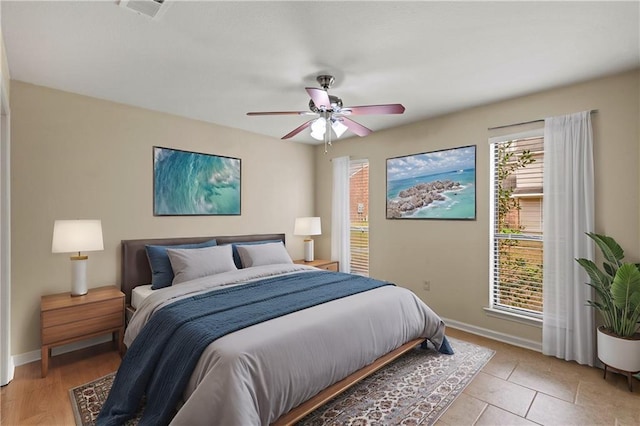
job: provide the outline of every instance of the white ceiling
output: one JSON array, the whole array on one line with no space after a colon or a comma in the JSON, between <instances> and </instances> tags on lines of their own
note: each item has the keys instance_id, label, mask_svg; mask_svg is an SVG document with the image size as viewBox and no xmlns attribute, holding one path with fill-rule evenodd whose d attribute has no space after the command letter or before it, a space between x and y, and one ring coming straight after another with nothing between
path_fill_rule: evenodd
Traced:
<instances>
[{"instance_id":1,"label":"white ceiling","mask_svg":"<svg viewBox=\"0 0 640 426\"><path fill-rule=\"evenodd\" d=\"M12 79L224 125L279 138L309 118L297 116L247 117L247 111L307 110L309 99L304 87L318 87L314 77L325 72L337 77L330 93L342 98L346 106L402 102L407 111L402 115L352 117L373 130L398 126L461 109L640 67L640 11L638 1L616 2L533 2L327 1L235 2L170 0L163 16L155 21L119 6L117 1L1 1L2 28ZM294 137L294 141L314 143L306 131Z\"/></svg>"}]
</instances>

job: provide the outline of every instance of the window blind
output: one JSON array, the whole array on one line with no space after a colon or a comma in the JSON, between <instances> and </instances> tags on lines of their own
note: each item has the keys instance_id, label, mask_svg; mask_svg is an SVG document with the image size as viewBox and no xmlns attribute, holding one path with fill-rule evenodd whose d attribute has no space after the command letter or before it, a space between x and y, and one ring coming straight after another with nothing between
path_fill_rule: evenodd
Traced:
<instances>
[{"instance_id":1,"label":"window blind","mask_svg":"<svg viewBox=\"0 0 640 426\"><path fill-rule=\"evenodd\" d=\"M491 142L491 189L492 201L490 303L492 308L502 309L529 316L541 317L543 305L542 291L543 251L542 217L544 162L544 142L541 136L495 141Z\"/></svg>"},{"instance_id":2,"label":"window blind","mask_svg":"<svg viewBox=\"0 0 640 426\"><path fill-rule=\"evenodd\" d=\"M351 273L367 276L369 275L369 165L368 160L352 160L350 163L350 231Z\"/></svg>"}]
</instances>

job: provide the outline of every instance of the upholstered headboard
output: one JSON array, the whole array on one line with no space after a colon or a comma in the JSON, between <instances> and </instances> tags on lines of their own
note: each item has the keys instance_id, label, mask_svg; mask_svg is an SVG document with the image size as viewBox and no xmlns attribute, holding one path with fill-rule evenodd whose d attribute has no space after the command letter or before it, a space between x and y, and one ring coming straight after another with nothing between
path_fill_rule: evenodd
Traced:
<instances>
[{"instance_id":1,"label":"upholstered headboard","mask_svg":"<svg viewBox=\"0 0 640 426\"><path fill-rule=\"evenodd\" d=\"M216 239L218 245L239 242L251 242L269 240L281 240L284 244L285 240L285 234L256 234L252 235L228 236L190 237L161 238L126 240L122 240L122 274L121 286L126 298L126 305L130 304L131 297L131 293L134 287L151 283L151 271L148 260L145 247L147 245L170 245L196 243L207 241L212 239Z\"/></svg>"}]
</instances>

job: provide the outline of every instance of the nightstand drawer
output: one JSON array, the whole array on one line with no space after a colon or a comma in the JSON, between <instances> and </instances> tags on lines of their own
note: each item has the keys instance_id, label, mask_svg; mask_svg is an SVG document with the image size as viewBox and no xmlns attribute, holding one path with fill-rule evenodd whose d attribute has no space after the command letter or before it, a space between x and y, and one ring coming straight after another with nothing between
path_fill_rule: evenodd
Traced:
<instances>
[{"instance_id":1,"label":"nightstand drawer","mask_svg":"<svg viewBox=\"0 0 640 426\"><path fill-rule=\"evenodd\" d=\"M43 324L47 327L51 327L59 325L79 322L83 322L92 318L103 317L114 313L121 314L123 309L123 298L108 300L63 308L42 312L42 318Z\"/></svg>"},{"instance_id":2,"label":"nightstand drawer","mask_svg":"<svg viewBox=\"0 0 640 426\"><path fill-rule=\"evenodd\" d=\"M339 271L339 262L330 260L318 259L311 261L306 261L301 259L293 261L295 264L299 264L316 267L317 268L337 272Z\"/></svg>"},{"instance_id":3,"label":"nightstand drawer","mask_svg":"<svg viewBox=\"0 0 640 426\"><path fill-rule=\"evenodd\" d=\"M44 328L42 331L42 344L45 345L62 341L69 339L76 339L83 335L87 335L105 330L115 329L113 328L123 327L123 317L122 308L116 312L98 317L88 318L76 317L75 323L67 323L51 327Z\"/></svg>"},{"instance_id":4,"label":"nightstand drawer","mask_svg":"<svg viewBox=\"0 0 640 426\"><path fill-rule=\"evenodd\" d=\"M330 271L334 271L337 272L338 270L338 264L337 262L333 262L326 265L324 265L318 266L318 268Z\"/></svg>"}]
</instances>

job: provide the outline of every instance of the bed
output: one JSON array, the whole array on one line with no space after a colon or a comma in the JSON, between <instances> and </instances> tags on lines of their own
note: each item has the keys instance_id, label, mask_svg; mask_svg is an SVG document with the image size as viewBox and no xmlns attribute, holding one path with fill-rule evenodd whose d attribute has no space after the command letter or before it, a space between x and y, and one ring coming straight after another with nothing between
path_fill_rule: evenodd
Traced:
<instances>
[{"instance_id":1,"label":"bed","mask_svg":"<svg viewBox=\"0 0 640 426\"><path fill-rule=\"evenodd\" d=\"M401 287L363 277L321 270L281 259L279 244L284 246L285 234L262 234L258 235L122 240L122 289L126 296L129 321L124 341L128 348L97 424L120 424L137 411L142 392L146 397L146 408L140 424L240 424L245 425L292 424L360 380L416 346L430 341L441 352L449 350L442 320L411 292ZM202 248L196 252L227 256L232 252L236 265L239 261L253 266L194 278L157 290L145 290L139 301L133 301L140 289L153 281L146 246L170 246L188 244L204 244L213 240L219 245L234 248ZM224 302L225 308L219 308L214 319L199 313ZM214 336L207 340L194 332L196 328ZM173 378L181 368L188 370L184 379ZM312 293L322 301L309 302L307 295ZM180 340L173 340L185 327L189 329ZM179 393L177 404L167 395ZM184 250L171 250L172 256L183 254ZM226 303L234 303L235 310L227 309ZM206 321L196 327L192 321ZM174 269L177 278L182 271Z\"/></svg>"}]
</instances>

